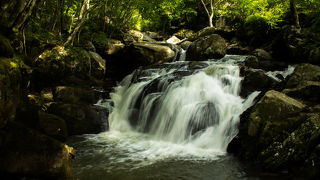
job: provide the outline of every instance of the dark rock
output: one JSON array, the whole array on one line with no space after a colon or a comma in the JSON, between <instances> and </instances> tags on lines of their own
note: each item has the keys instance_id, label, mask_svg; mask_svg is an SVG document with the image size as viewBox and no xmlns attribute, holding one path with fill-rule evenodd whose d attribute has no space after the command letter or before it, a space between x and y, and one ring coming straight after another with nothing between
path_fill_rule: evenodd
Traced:
<instances>
[{"instance_id":1,"label":"dark rock","mask_svg":"<svg viewBox=\"0 0 320 180\"><path fill-rule=\"evenodd\" d=\"M216 34L212 34L212 35L199 38L191 44L187 51L186 58L186 60L191 61L201 61L209 59L216 59L221 58L225 56L227 47L226 46L226 41L220 36Z\"/></svg>"},{"instance_id":2,"label":"dark rock","mask_svg":"<svg viewBox=\"0 0 320 180\"><path fill-rule=\"evenodd\" d=\"M8 57L9 58L13 57L14 51L14 50L11 45L9 40L3 36L1 34L0 36L0 56L4 57Z\"/></svg>"},{"instance_id":3,"label":"dark rock","mask_svg":"<svg viewBox=\"0 0 320 180\"><path fill-rule=\"evenodd\" d=\"M272 90L267 92L264 96L254 107L248 119L248 129L247 133L250 140L246 142L254 144L247 144L250 153L256 153L263 149L267 147L276 140L284 140L292 128L294 128L302 122L303 118L296 116L307 107L302 103L279 92Z\"/></svg>"},{"instance_id":4,"label":"dark rock","mask_svg":"<svg viewBox=\"0 0 320 180\"><path fill-rule=\"evenodd\" d=\"M187 50L192 43L191 41L185 41L180 44L180 45L182 49Z\"/></svg>"},{"instance_id":5,"label":"dark rock","mask_svg":"<svg viewBox=\"0 0 320 180\"><path fill-rule=\"evenodd\" d=\"M257 57L259 61L272 61L273 59L271 55L271 54L266 51L262 49L256 49L252 52L252 56L253 55Z\"/></svg>"},{"instance_id":6,"label":"dark rock","mask_svg":"<svg viewBox=\"0 0 320 180\"><path fill-rule=\"evenodd\" d=\"M309 62L312 64L320 65L320 47L316 48L315 48L310 51L309 58Z\"/></svg>"},{"instance_id":7,"label":"dark rock","mask_svg":"<svg viewBox=\"0 0 320 180\"><path fill-rule=\"evenodd\" d=\"M283 92L284 93L289 96L300 99L305 101L320 102L320 82L310 81L304 81L299 87L295 88L288 89L284 89Z\"/></svg>"},{"instance_id":8,"label":"dark rock","mask_svg":"<svg viewBox=\"0 0 320 180\"><path fill-rule=\"evenodd\" d=\"M186 39L189 41L193 41L198 39L202 37L208 36L214 34L215 34L216 28L212 27L207 27L203 29L202 29L189 37L189 38Z\"/></svg>"},{"instance_id":9,"label":"dark rock","mask_svg":"<svg viewBox=\"0 0 320 180\"><path fill-rule=\"evenodd\" d=\"M247 47L243 47L237 44L232 44L228 46L227 49L227 54L236 55L248 55L250 53L250 49Z\"/></svg>"},{"instance_id":10,"label":"dark rock","mask_svg":"<svg viewBox=\"0 0 320 180\"><path fill-rule=\"evenodd\" d=\"M46 113L45 112L39 111L39 125L42 131L47 135L54 138L55 139L57 139L61 141L65 141L68 136L67 127L65 120L55 115Z\"/></svg>"},{"instance_id":11,"label":"dark rock","mask_svg":"<svg viewBox=\"0 0 320 180\"><path fill-rule=\"evenodd\" d=\"M69 135L78 135L92 133L98 133L106 130L108 114L108 109L93 105L77 104L55 103L51 105L48 112L63 118L66 122Z\"/></svg>"},{"instance_id":12,"label":"dark rock","mask_svg":"<svg viewBox=\"0 0 320 180\"><path fill-rule=\"evenodd\" d=\"M247 69L246 72L242 73L241 76L244 76L244 81L243 79L240 95L243 97L245 97L254 91L261 91L265 92L275 87L279 82L278 82L274 79L266 75L264 71L260 70L251 69Z\"/></svg>"},{"instance_id":13,"label":"dark rock","mask_svg":"<svg viewBox=\"0 0 320 180\"><path fill-rule=\"evenodd\" d=\"M5 128L0 129L0 136L2 141L0 143L0 172L8 175L44 179L72 179L72 165L74 157L74 153L72 148L34 130L29 129L17 123L9 122Z\"/></svg>"},{"instance_id":14,"label":"dark rock","mask_svg":"<svg viewBox=\"0 0 320 180\"><path fill-rule=\"evenodd\" d=\"M91 61L91 68L90 75L98 79L103 79L105 75L106 66L105 63L106 63L104 59L97 53L89 51L89 53Z\"/></svg>"},{"instance_id":15,"label":"dark rock","mask_svg":"<svg viewBox=\"0 0 320 180\"><path fill-rule=\"evenodd\" d=\"M13 120L15 116L16 109L20 101L20 97L21 75L22 77L19 67L17 63L11 59L5 58L0 57L0 128L4 127L8 121Z\"/></svg>"},{"instance_id":16,"label":"dark rock","mask_svg":"<svg viewBox=\"0 0 320 180\"><path fill-rule=\"evenodd\" d=\"M315 65L307 64L301 64L297 66L292 74L288 77L288 80L285 87L286 89L295 88L299 88L300 86L304 86L304 82L307 81L315 81L319 82L320 80L320 67Z\"/></svg>"},{"instance_id":17,"label":"dark rock","mask_svg":"<svg viewBox=\"0 0 320 180\"><path fill-rule=\"evenodd\" d=\"M179 38L180 39L190 38L190 37L194 36L195 32L194 34L194 31L187 29L182 29L177 32L173 34L175 36Z\"/></svg>"},{"instance_id":18,"label":"dark rock","mask_svg":"<svg viewBox=\"0 0 320 180\"><path fill-rule=\"evenodd\" d=\"M75 87L61 86L55 87L54 98L57 101L68 103L77 104L81 104L85 103L92 104L97 102L99 97L96 97L96 95L94 91L93 90Z\"/></svg>"}]
</instances>

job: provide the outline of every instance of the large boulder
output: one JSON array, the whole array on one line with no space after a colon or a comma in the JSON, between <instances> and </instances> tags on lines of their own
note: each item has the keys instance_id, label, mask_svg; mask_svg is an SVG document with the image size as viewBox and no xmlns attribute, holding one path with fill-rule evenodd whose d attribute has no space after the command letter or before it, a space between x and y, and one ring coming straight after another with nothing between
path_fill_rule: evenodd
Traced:
<instances>
[{"instance_id":1,"label":"large boulder","mask_svg":"<svg viewBox=\"0 0 320 180\"><path fill-rule=\"evenodd\" d=\"M139 42L143 41L143 36L144 36L142 32L135 30L131 30L127 32L123 35L123 42L124 40L125 44L129 44L133 42Z\"/></svg>"},{"instance_id":2,"label":"large boulder","mask_svg":"<svg viewBox=\"0 0 320 180\"><path fill-rule=\"evenodd\" d=\"M247 133L249 137L248 139L251 139L250 143L255 143L247 145L251 152L256 153L262 149L267 147L276 140L283 140L293 128L300 124L303 119L298 116L306 107L306 105L292 98L287 96L283 93L272 90L267 92L259 102L254 106L248 119L248 129ZM249 141L246 142L249 143Z\"/></svg>"},{"instance_id":3,"label":"large boulder","mask_svg":"<svg viewBox=\"0 0 320 180\"><path fill-rule=\"evenodd\" d=\"M81 88L77 87L61 86L57 86L55 89L54 95L54 99L57 101L74 104L84 104L82 103L92 104L97 102L99 97L98 96L93 90L89 89Z\"/></svg>"},{"instance_id":4,"label":"large boulder","mask_svg":"<svg viewBox=\"0 0 320 180\"><path fill-rule=\"evenodd\" d=\"M216 28L212 27L207 27L203 29L202 29L199 31L191 35L190 33L190 37L187 38L187 40L192 41L196 40L202 37L208 36L214 34L216 30Z\"/></svg>"},{"instance_id":5,"label":"large boulder","mask_svg":"<svg viewBox=\"0 0 320 180\"><path fill-rule=\"evenodd\" d=\"M320 160L317 146L319 146L320 132L319 134L320 124L320 113L312 113L310 114L305 114L303 123L295 130L289 134L285 140L281 141L277 141L273 142L270 146L260 153L259 157L260 157L263 163L264 167L270 170L275 170L275 171L292 169L294 168L308 174L308 176L312 177L319 174L319 169L315 169L320 167ZM309 174L310 171L314 173Z\"/></svg>"},{"instance_id":6,"label":"large boulder","mask_svg":"<svg viewBox=\"0 0 320 180\"><path fill-rule=\"evenodd\" d=\"M299 87L304 86L305 81L315 81L319 82L320 80L320 66L313 65L309 64L299 64L295 69L292 75L291 74L286 84L286 89L295 88Z\"/></svg>"},{"instance_id":7,"label":"large boulder","mask_svg":"<svg viewBox=\"0 0 320 180\"><path fill-rule=\"evenodd\" d=\"M225 39L224 39L220 36L216 34L213 34L208 36L202 37L193 42L190 46L187 51L186 60L191 61L203 61L209 59L216 59L224 57L226 53L227 48Z\"/></svg>"},{"instance_id":8,"label":"large boulder","mask_svg":"<svg viewBox=\"0 0 320 180\"><path fill-rule=\"evenodd\" d=\"M56 115L64 119L66 123L69 136L70 135L78 135L92 133L98 133L107 130L107 127L108 109L93 105L77 104L59 103L55 103L51 105L48 112Z\"/></svg>"},{"instance_id":9,"label":"large boulder","mask_svg":"<svg viewBox=\"0 0 320 180\"><path fill-rule=\"evenodd\" d=\"M175 36L180 39L190 38L191 37L195 34L194 31L187 29L182 29L177 32L173 34Z\"/></svg>"},{"instance_id":10,"label":"large boulder","mask_svg":"<svg viewBox=\"0 0 320 180\"><path fill-rule=\"evenodd\" d=\"M245 97L251 93L255 91L261 91L265 92L275 87L279 82L278 82L274 79L268 76L264 71L243 67L241 70L241 74L244 78L243 82L242 83L240 95L243 97Z\"/></svg>"},{"instance_id":11,"label":"large boulder","mask_svg":"<svg viewBox=\"0 0 320 180\"><path fill-rule=\"evenodd\" d=\"M137 42L132 44L127 48L126 53L124 58L128 59L133 62L134 60L137 65L146 65L157 64L172 61L176 56L176 54L174 50L165 44L153 43Z\"/></svg>"},{"instance_id":12,"label":"large boulder","mask_svg":"<svg viewBox=\"0 0 320 180\"><path fill-rule=\"evenodd\" d=\"M0 128L4 127L8 121L13 120L15 116L16 109L19 103L20 99L20 94L21 74L18 63L11 59L7 58L0 57Z\"/></svg>"},{"instance_id":13,"label":"large boulder","mask_svg":"<svg viewBox=\"0 0 320 180\"><path fill-rule=\"evenodd\" d=\"M0 129L0 171L3 178L13 179L19 177L24 177L40 179L72 179L72 165L74 157L73 149L64 144L45 135L38 133L37 131L26 128L18 123L11 122L7 124L6 128Z\"/></svg>"},{"instance_id":14,"label":"large boulder","mask_svg":"<svg viewBox=\"0 0 320 180\"><path fill-rule=\"evenodd\" d=\"M320 102L320 82L312 81L306 81L303 83L299 86L300 87L288 89L284 89L283 92L284 93L291 97L297 98L306 101L315 102Z\"/></svg>"},{"instance_id":15,"label":"large boulder","mask_svg":"<svg viewBox=\"0 0 320 180\"><path fill-rule=\"evenodd\" d=\"M90 57L89 53L83 49L78 47L67 47L57 46L52 49L44 51L38 58L32 81L35 87L39 87L48 86L55 83L68 76L74 75L80 78L87 79L90 77L90 72L94 70L91 69Z\"/></svg>"},{"instance_id":16,"label":"large boulder","mask_svg":"<svg viewBox=\"0 0 320 180\"><path fill-rule=\"evenodd\" d=\"M39 118L39 127L41 128L42 132L49 136L59 140L61 141L65 141L68 136L67 126L65 120L55 115L46 113L47 112L40 111L38 112Z\"/></svg>"}]
</instances>

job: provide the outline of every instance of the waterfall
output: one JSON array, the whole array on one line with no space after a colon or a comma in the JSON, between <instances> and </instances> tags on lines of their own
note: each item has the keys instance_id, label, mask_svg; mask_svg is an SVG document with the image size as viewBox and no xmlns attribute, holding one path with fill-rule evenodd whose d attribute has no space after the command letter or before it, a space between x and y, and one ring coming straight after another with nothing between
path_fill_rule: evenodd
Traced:
<instances>
[{"instance_id":1,"label":"waterfall","mask_svg":"<svg viewBox=\"0 0 320 180\"><path fill-rule=\"evenodd\" d=\"M204 149L211 149L225 153L228 144L237 133L237 128L240 114L250 106L257 93L254 93L246 99L242 99L239 95L242 78L239 74L239 67L233 63L205 62L179 62L171 63L151 69L139 69L126 77L115 90L115 92L111 94L111 98L114 103L113 112L109 115L110 130L114 130L122 132L142 132L151 136L153 140L162 141Z\"/></svg>"}]
</instances>

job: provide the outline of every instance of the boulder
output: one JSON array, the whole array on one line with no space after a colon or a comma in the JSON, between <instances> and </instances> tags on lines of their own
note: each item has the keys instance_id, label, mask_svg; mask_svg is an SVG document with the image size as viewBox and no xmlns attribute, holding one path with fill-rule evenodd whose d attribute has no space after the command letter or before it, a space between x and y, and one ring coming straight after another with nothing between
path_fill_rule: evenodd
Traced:
<instances>
[{"instance_id":1,"label":"boulder","mask_svg":"<svg viewBox=\"0 0 320 180\"><path fill-rule=\"evenodd\" d=\"M192 41L196 40L202 37L208 36L214 34L216 30L216 28L212 27L207 27L203 29L202 29L189 37L188 39L187 37L187 40Z\"/></svg>"},{"instance_id":2,"label":"boulder","mask_svg":"<svg viewBox=\"0 0 320 180\"><path fill-rule=\"evenodd\" d=\"M244 77L244 81L243 79L240 95L243 97L245 97L248 95L252 92L257 91L261 91L265 92L275 87L278 83L275 79L274 79L265 74L265 72L261 70L252 69L248 68L250 69L242 70L240 71L246 71L241 73L242 74L240 75Z\"/></svg>"},{"instance_id":3,"label":"boulder","mask_svg":"<svg viewBox=\"0 0 320 180\"><path fill-rule=\"evenodd\" d=\"M0 172L5 175L10 179L16 177L26 177L40 179L72 179L72 166L74 158L74 152L72 148L64 144L45 135L38 133L37 131L26 128L18 123L11 122L7 124L6 128L0 129L0 140L1 138L0 147Z\"/></svg>"},{"instance_id":4,"label":"boulder","mask_svg":"<svg viewBox=\"0 0 320 180\"><path fill-rule=\"evenodd\" d=\"M305 81L301 83L299 87L295 88L288 89L284 89L283 92L284 93L289 96L300 99L306 101L316 102L320 102L320 82L310 81Z\"/></svg>"},{"instance_id":5,"label":"boulder","mask_svg":"<svg viewBox=\"0 0 320 180\"><path fill-rule=\"evenodd\" d=\"M75 104L84 104L82 103L88 104L86 103L91 104L96 103L98 100L98 98L93 90L75 87L63 86L58 86L55 88L54 97L55 101L68 103Z\"/></svg>"},{"instance_id":6,"label":"boulder","mask_svg":"<svg viewBox=\"0 0 320 180\"><path fill-rule=\"evenodd\" d=\"M232 44L228 46L227 49L227 54L236 55L248 55L250 53L250 49L247 47L243 47L238 44Z\"/></svg>"},{"instance_id":7,"label":"boulder","mask_svg":"<svg viewBox=\"0 0 320 180\"><path fill-rule=\"evenodd\" d=\"M220 36L216 34L213 34L208 36L202 37L193 42L190 46L187 51L186 58L187 61L203 61L209 59L216 59L221 58L225 56L227 47L226 45L226 41Z\"/></svg>"},{"instance_id":8,"label":"boulder","mask_svg":"<svg viewBox=\"0 0 320 180\"><path fill-rule=\"evenodd\" d=\"M159 41L163 41L164 40L164 36L163 36L156 32L146 31L147 32L143 32L144 38L146 36L154 40Z\"/></svg>"},{"instance_id":9,"label":"boulder","mask_svg":"<svg viewBox=\"0 0 320 180\"><path fill-rule=\"evenodd\" d=\"M192 43L191 41L185 41L180 44L180 45L182 49L187 50Z\"/></svg>"},{"instance_id":10,"label":"boulder","mask_svg":"<svg viewBox=\"0 0 320 180\"><path fill-rule=\"evenodd\" d=\"M245 61L245 65L250 68L259 69L261 69L267 71L274 71L279 70L277 71L282 71L288 67L288 64L284 62L275 61L265 60L261 60L261 56L260 59L255 56L250 55L250 56L247 57Z\"/></svg>"},{"instance_id":11,"label":"boulder","mask_svg":"<svg viewBox=\"0 0 320 180\"><path fill-rule=\"evenodd\" d=\"M172 35L175 36L180 39L184 39L192 37L195 33L194 32L194 31L187 29L182 29L177 32Z\"/></svg>"},{"instance_id":12,"label":"boulder","mask_svg":"<svg viewBox=\"0 0 320 180\"><path fill-rule=\"evenodd\" d=\"M103 48L103 52L107 55L113 55L117 53L123 49L125 45L121 42L122 41L112 39L108 39L108 40L104 46Z\"/></svg>"},{"instance_id":13,"label":"boulder","mask_svg":"<svg viewBox=\"0 0 320 180\"><path fill-rule=\"evenodd\" d=\"M4 57L8 57L9 58L13 57L14 51L14 49L13 49L9 40L0 34L0 56Z\"/></svg>"},{"instance_id":14,"label":"boulder","mask_svg":"<svg viewBox=\"0 0 320 180\"><path fill-rule=\"evenodd\" d=\"M47 135L55 139L57 139L61 141L65 141L68 136L67 127L65 120L55 115L46 113L47 112L39 111L39 125L42 131L43 132Z\"/></svg>"},{"instance_id":15,"label":"boulder","mask_svg":"<svg viewBox=\"0 0 320 180\"><path fill-rule=\"evenodd\" d=\"M165 43L178 44L181 40L175 36L173 36L165 41L167 42Z\"/></svg>"},{"instance_id":16,"label":"boulder","mask_svg":"<svg viewBox=\"0 0 320 180\"><path fill-rule=\"evenodd\" d=\"M272 90L267 92L259 102L254 106L248 119L248 129L247 133L250 138L248 139L252 139L255 145L251 144L250 146L256 150L254 151L258 151L269 146L273 142L276 140L285 140L282 138L286 137L287 133L300 124L303 119L298 116L306 107L303 103L285 95L286 94Z\"/></svg>"},{"instance_id":17,"label":"boulder","mask_svg":"<svg viewBox=\"0 0 320 180\"><path fill-rule=\"evenodd\" d=\"M91 59L91 70L90 74L94 77L98 79L103 79L105 76L106 65L104 64L106 63L104 59L97 53L90 51L89 50L89 54Z\"/></svg>"},{"instance_id":18,"label":"boulder","mask_svg":"<svg viewBox=\"0 0 320 180\"><path fill-rule=\"evenodd\" d=\"M266 51L262 49L256 49L252 52L252 56L253 55L257 57L259 61L272 61L273 59L271 55L271 54Z\"/></svg>"},{"instance_id":19,"label":"boulder","mask_svg":"<svg viewBox=\"0 0 320 180\"><path fill-rule=\"evenodd\" d=\"M22 76L17 62L13 60L8 58L0 57L0 128L4 127L8 121L13 120L15 116L16 109L20 101L20 94L21 78Z\"/></svg>"},{"instance_id":20,"label":"boulder","mask_svg":"<svg viewBox=\"0 0 320 180\"><path fill-rule=\"evenodd\" d=\"M289 134L284 141L277 141L273 142L270 146L260 153L260 157L262 160L264 167L270 170L278 171L281 170L293 169L293 168L307 172L309 171L306 167L312 168L310 170L313 170L313 175L317 174L319 177L319 168L316 172L313 166L319 167L320 161L318 150L320 135L320 114L314 113L312 114L305 114L303 123L295 130L293 132L289 132Z\"/></svg>"},{"instance_id":21,"label":"boulder","mask_svg":"<svg viewBox=\"0 0 320 180\"><path fill-rule=\"evenodd\" d=\"M94 70L91 69L90 57L89 53L83 49L78 47L67 47L57 46L52 49L44 51L38 58L35 70L31 81L32 85L36 88L46 87L50 86L55 83L68 76L74 75L80 78L87 79L90 77L90 72Z\"/></svg>"},{"instance_id":22,"label":"boulder","mask_svg":"<svg viewBox=\"0 0 320 180\"><path fill-rule=\"evenodd\" d=\"M127 60L131 61L135 61L136 66L137 65L146 65L157 64L172 61L176 56L176 54L173 49L169 47L165 44L153 43L137 42L132 44L126 49L125 55Z\"/></svg>"},{"instance_id":23,"label":"boulder","mask_svg":"<svg viewBox=\"0 0 320 180\"><path fill-rule=\"evenodd\" d=\"M107 127L108 109L93 105L77 104L57 103L53 103L48 110L50 113L56 115L64 119L66 123L69 136L70 135L77 135L94 133L98 133L107 130L106 127Z\"/></svg>"},{"instance_id":24,"label":"boulder","mask_svg":"<svg viewBox=\"0 0 320 180\"><path fill-rule=\"evenodd\" d=\"M320 65L320 47L316 47L318 48L315 48L310 51L309 58L309 62L312 64Z\"/></svg>"},{"instance_id":25,"label":"boulder","mask_svg":"<svg viewBox=\"0 0 320 180\"><path fill-rule=\"evenodd\" d=\"M127 32L126 32L123 37L123 42L124 40L125 44L129 44L133 42L139 42L143 41L143 33L139 31L135 30L131 30Z\"/></svg>"},{"instance_id":26,"label":"boulder","mask_svg":"<svg viewBox=\"0 0 320 180\"><path fill-rule=\"evenodd\" d=\"M320 80L320 66L313 65L309 64L299 64L295 69L293 73L288 78L288 80L285 87L286 89L303 87L306 80L307 81L315 81L319 82Z\"/></svg>"}]
</instances>

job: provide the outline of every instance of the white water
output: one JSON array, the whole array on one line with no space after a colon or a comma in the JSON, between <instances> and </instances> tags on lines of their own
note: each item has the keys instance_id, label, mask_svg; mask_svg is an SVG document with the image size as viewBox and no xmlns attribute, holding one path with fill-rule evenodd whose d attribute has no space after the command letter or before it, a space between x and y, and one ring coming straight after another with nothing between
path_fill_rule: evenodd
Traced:
<instances>
[{"instance_id":1,"label":"white water","mask_svg":"<svg viewBox=\"0 0 320 180\"><path fill-rule=\"evenodd\" d=\"M247 101L239 96L240 87L242 78L239 75L239 66L226 63L212 63L211 61L210 66L191 75L185 77L180 80L168 83L167 76L178 70L178 68L172 68L154 71L147 76L143 77L144 81L132 83L133 74L126 77L110 96L115 104L113 111L109 117L110 128L111 132L129 134L142 135L138 132L147 132L147 140L127 144L126 146L138 146L143 148L145 153L149 156L166 156L188 154L194 156L212 156L224 154L228 144L238 132L237 126L239 122L239 115L249 107L258 93L254 93ZM150 83L160 78L158 86L159 91L144 95L138 108L136 104L144 90ZM130 124L134 115L133 121L137 121L134 125Z\"/></svg>"}]
</instances>

